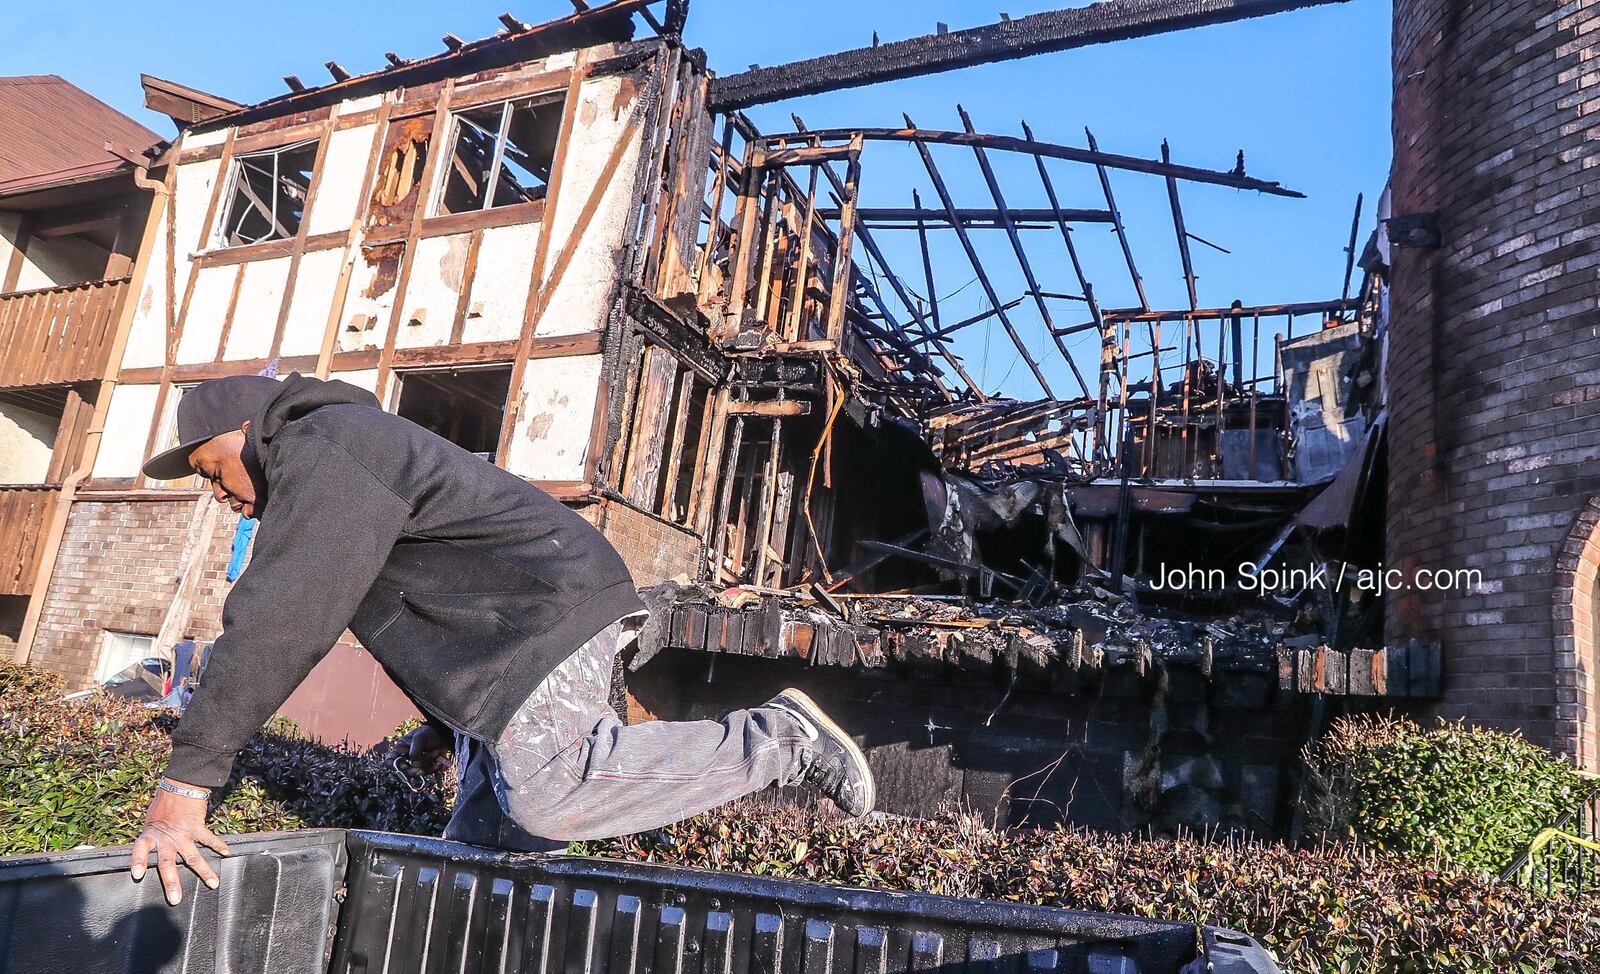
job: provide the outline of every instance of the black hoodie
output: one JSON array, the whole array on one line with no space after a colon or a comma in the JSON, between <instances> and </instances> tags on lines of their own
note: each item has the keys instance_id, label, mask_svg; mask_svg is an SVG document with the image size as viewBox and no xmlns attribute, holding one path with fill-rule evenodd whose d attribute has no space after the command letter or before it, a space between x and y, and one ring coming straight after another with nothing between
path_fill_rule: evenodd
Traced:
<instances>
[{"instance_id":1,"label":"black hoodie","mask_svg":"<svg viewBox=\"0 0 1600 974\"><path fill-rule=\"evenodd\" d=\"M544 677L591 636L642 606L623 560L594 527L540 489L380 407L373 395L349 384L292 374L251 424L247 461L253 448L260 522L251 562L226 599L222 628L203 680L174 733L168 776L204 787L225 783L236 754L349 628L424 713L469 736L493 741Z\"/></svg>"}]
</instances>

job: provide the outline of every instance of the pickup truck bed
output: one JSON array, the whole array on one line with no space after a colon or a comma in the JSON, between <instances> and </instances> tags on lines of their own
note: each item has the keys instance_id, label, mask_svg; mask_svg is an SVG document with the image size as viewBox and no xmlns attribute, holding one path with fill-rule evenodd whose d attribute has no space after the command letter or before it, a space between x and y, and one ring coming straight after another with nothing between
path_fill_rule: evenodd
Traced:
<instances>
[{"instance_id":1,"label":"pickup truck bed","mask_svg":"<svg viewBox=\"0 0 1600 974\"><path fill-rule=\"evenodd\" d=\"M233 855L219 862L222 888L209 892L187 871L183 904L168 908L154 873L137 885L126 876L127 847L0 859L0 974L171 972L306 974L355 972L485 974L886 974L1144 974L1276 972L1269 955L1244 935L1186 924L1016 904L867 890L577 857L506 854L428 838L355 831L321 830L230 838Z\"/></svg>"}]
</instances>

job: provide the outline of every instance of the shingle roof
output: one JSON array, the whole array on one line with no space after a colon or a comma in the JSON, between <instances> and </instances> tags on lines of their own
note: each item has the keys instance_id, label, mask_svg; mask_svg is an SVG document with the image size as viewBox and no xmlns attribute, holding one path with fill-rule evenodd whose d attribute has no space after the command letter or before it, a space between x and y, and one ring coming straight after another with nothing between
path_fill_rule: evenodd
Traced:
<instances>
[{"instance_id":1,"label":"shingle roof","mask_svg":"<svg viewBox=\"0 0 1600 974\"><path fill-rule=\"evenodd\" d=\"M57 173L90 172L101 166L113 170L123 161L105 151L105 143L109 140L137 153L162 140L160 136L57 75L0 77L0 184Z\"/></svg>"}]
</instances>

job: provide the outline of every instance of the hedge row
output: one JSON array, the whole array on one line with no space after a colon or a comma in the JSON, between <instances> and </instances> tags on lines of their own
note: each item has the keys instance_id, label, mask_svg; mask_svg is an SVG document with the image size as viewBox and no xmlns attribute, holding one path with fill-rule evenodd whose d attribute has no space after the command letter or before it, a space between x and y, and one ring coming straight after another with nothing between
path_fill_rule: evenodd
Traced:
<instances>
[{"instance_id":1,"label":"hedge row","mask_svg":"<svg viewBox=\"0 0 1600 974\"><path fill-rule=\"evenodd\" d=\"M103 846L128 842L138 833L155 781L169 754L172 716L104 695L64 703L59 678L42 670L0 663L0 854L69 849L80 844ZM327 747L274 732L257 735L237 761L234 776L214 805L212 827L219 832L234 833L315 827L344 827L437 835L448 815L450 782L440 775L413 780L377 760L347 749Z\"/></svg>"},{"instance_id":2,"label":"hedge row","mask_svg":"<svg viewBox=\"0 0 1600 974\"><path fill-rule=\"evenodd\" d=\"M827 822L799 810L739 804L651 833L575 845L574 852L616 858L902 890L997 899L1219 925L1249 933L1275 952L1287 972L1572 972L1600 970L1600 899L1551 900L1450 867L1421 865L1397 854L1335 843L1298 851L1279 843L1150 839L1067 830L993 830L974 819L954 815L931 821L879 818L859 823Z\"/></svg>"},{"instance_id":3,"label":"hedge row","mask_svg":"<svg viewBox=\"0 0 1600 974\"><path fill-rule=\"evenodd\" d=\"M1437 855L1466 870L1495 874L1503 872L1541 830L1600 790L1600 782L1579 776L1565 760L1514 733L1494 732L1450 722L1426 729L1409 720L1362 716L1338 719L1306 752L1310 784L1307 806L1311 826L1323 834L1355 839L1364 845L1421 858Z\"/></svg>"},{"instance_id":4,"label":"hedge row","mask_svg":"<svg viewBox=\"0 0 1600 974\"><path fill-rule=\"evenodd\" d=\"M744 802L660 831L574 846L574 852L681 865L885 888L1012 900L1220 925L1246 931L1274 949L1290 972L1575 972L1600 970L1600 899L1545 900L1452 866L1420 864L1399 854L1334 841L1307 851L1269 843L1150 840L1062 830L994 830L963 816L924 821L880 817L854 824L799 811ZM137 831L152 785L168 753L171 718L105 696L62 703L60 682L36 671L0 664L0 854L127 842ZM270 733L253 740L213 813L212 827L224 833L327 826L438 834L451 798L444 776L410 779L375 758Z\"/></svg>"}]
</instances>

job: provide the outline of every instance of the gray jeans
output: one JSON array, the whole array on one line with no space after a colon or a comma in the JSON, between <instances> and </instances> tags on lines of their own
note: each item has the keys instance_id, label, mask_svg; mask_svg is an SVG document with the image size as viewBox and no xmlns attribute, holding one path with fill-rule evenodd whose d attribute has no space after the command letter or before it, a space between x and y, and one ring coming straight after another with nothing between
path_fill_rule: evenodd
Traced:
<instances>
[{"instance_id":1,"label":"gray jeans","mask_svg":"<svg viewBox=\"0 0 1600 974\"><path fill-rule=\"evenodd\" d=\"M762 708L732 712L719 721L622 723L609 700L617 652L633 640L632 628L625 619L611 625L584 644L546 678L519 709L504 732L493 743L457 735L456 754L460 793L444 837L475 844L528 851L560 849L567 841L604 838L644 831L684 819L770 786L794 784L803 772L807 737L798 723L784 711Z\"/></svg>"}]
</instances>

